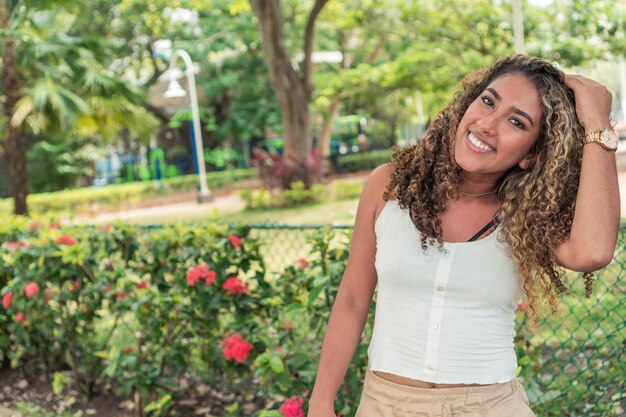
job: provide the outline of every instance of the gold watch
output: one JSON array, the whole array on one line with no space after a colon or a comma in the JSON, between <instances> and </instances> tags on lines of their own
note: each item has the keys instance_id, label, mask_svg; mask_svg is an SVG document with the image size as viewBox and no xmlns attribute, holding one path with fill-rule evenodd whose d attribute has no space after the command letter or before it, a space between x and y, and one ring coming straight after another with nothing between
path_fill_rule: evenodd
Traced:
<instances>
[{"instance_id":1,"label":"gold watch","mask_svg":"<svg viewBox=\"0 0 626 417\"><path fill-rule=\"evenodd\" d=\"M617 149L619 140L616 132L611 129L603 129L599 130L593 131L584 135L582 145L588 144L589 143L596 142L600 145L607 150L615 152Z\"/></svg>"}]
</instances>

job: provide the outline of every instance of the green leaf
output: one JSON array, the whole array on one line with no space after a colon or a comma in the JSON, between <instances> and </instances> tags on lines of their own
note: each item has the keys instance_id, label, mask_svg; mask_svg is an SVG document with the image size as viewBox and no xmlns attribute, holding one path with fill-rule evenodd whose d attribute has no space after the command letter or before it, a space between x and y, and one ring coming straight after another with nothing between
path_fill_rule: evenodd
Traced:
<instances>
[{"instance_id":1,"label":"green leaf","mask_svg":"<svg viewBox=\"0 0 626 417\"><path fill-rule=\"evenodd\" d=\"M259 415L259 417L283 417L283 415L280 411L276 410L263 410Z\"/></svg>"},{"instance_id":2,"label":"green leaf","mask_svg":"<svg viewBox=\"0 0 626 417\"><path fill-rule=\"evenodd\" d=\"M66 374L62 372L56 372L53 374L52 389L54 394L58 395L62 393L65 388L70 384L70 380Z\"/></svg>"},{"instance_id":3,"label":"green leaf","mask_svg":"<svg viewBox=\"0 0 626 417\"><path fill-rule=\"evenodd\" d=\"M284 372L285 371L284 364L280 357L276 356L273 356L270 360L269 364L271 368L275 373L280 374Z\"/></svg>"}]
</instances>

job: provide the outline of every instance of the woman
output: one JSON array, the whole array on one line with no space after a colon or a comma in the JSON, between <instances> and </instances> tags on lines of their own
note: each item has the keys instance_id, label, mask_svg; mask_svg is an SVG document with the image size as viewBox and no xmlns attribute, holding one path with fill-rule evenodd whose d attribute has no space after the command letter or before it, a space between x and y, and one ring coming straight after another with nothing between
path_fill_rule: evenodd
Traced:
<instances>
[{"instance_id":1,"label":"woman","mask_svg":"<svg viewBox=\"0 0 626 417\"><path fill-rule=\"evenodd\" d=\"M378 286L375 324L369 350L369 367L357 416L533 416L525 394L514 374L517 366L513 340L515 307L523 294L528 300L530 318L534 326L544 301L556 312L559 293L566 291L559 267L588 273L602 268L612 260L619 223L619 199L614 150L618 141L610 125L611 93L603 86L582 76L566 75L547 62L525 55L504 58L486 71L465 78L461 91L431 124L423 140L416 146L395 151L392 163L376 169L365 184L357 212L350 254L324 339L315 386L309 404L309 417L334 417L333 402L361 335L374 290ZM586 293L591 291L591 274L586 274Z\"/></svg>"}]
</instances>

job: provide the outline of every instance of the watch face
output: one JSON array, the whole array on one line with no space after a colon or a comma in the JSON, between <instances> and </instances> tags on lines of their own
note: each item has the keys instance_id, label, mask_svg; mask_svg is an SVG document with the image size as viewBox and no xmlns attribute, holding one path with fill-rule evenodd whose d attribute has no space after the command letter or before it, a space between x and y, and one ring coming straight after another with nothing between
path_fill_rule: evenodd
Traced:
<instances>
[{"instance_id":1,"label":"watch face","mask_svg":"<svg viewBox=\"0 0 626 417\"><path fill-rule=\"evenodd\" d=\"M616 133L612 131L606 130L605 129L602 133L601 138L602 142L609 148L613 150L618 148L618 138Z\"/></svg>"}]
</instances>

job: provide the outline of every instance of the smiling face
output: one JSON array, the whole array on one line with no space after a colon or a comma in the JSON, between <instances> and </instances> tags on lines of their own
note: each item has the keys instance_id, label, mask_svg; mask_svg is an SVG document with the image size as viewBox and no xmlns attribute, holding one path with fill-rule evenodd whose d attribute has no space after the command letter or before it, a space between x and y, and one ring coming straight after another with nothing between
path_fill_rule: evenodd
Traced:
<instances>
[{"instance_id":1,"label":"smiling face","mask_svg":"<svg viewBox=\"0 0 626 417\"><path fill-rule=\"evenodd\" d=\"M530 152L540 133L542 110L538 91L526 77L518 73L510 73L495 79L470 105L459 123L456 134L454 148L456 162L463 170L462 175L466 178L472 177L481 180L495 183L511 168L517 165L527 169L532 158Z\"/></svg>"}]
</instances>

